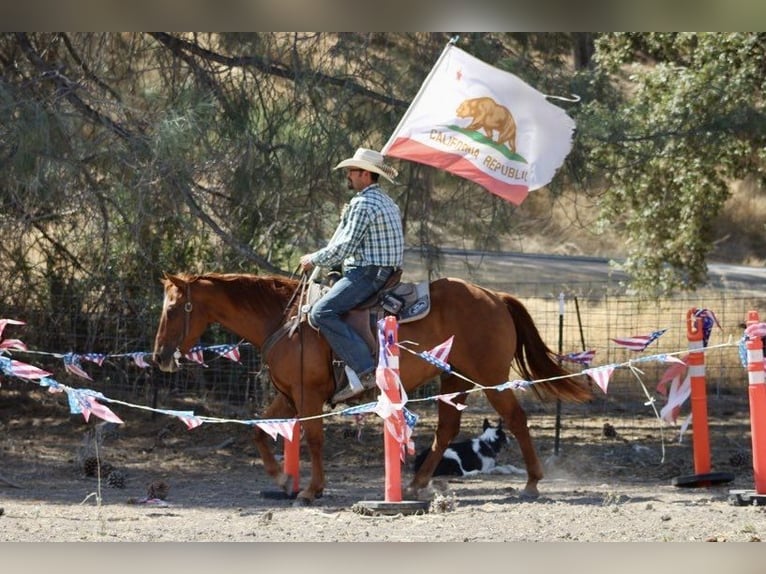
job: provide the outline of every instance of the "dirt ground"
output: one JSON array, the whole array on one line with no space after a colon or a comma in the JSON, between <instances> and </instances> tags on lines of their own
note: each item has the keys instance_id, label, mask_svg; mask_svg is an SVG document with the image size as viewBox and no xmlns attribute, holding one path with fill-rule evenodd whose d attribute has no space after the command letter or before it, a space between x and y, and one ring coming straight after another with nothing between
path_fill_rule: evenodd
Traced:
<instances>
[{"instance_id":1,"label":"dirt ground","mask_svg":"<svg viewBox=\"0 0 766 574\"><path fill-rule=\"evenodd\" d=\"M369 514L366 504L384 502L384 479L382 425L375 415L326 419L326 460L328 483L324 496L309 507L294 507L292 501L263 496L275 490L262 467L246 425L209 423L190 431L177 419L131 411L115 436L105 439L98 454L102 463L110 463L125 479L121 488L85 475L79 454L85 434L101 421L68 415L65 404L42 392L22 393L2 386L0 393L0 540L6 542L150 541L265 542L429 542L684 541L751 542L766 539L765 506L731 504L731 490L754 491L747 399L719 399L710 418L712 472L732 474L733 481L718 485L674 487L673 479L695 476L692 434L679 443L677 427L662 430L650 410L644 416L577 413L564 418L556 455L554 408L527 409L534 439L547 472L537 501L520 497L525 480L524 474L494 474L434 480L426 512ZM435 423L433 407L419 408L414 438L418 449L429 445ZM479 402L464 411L461 439L478 433L483 417L495 415ZM514 441L501 452L498 464L523 467ZM163 480L169 489L159 503L146 503L150 485ZM308 458L302 453L302 485L308 480ZM407 482L413 473L405 466L402 479Z\"/></svg>"}]
</instances>

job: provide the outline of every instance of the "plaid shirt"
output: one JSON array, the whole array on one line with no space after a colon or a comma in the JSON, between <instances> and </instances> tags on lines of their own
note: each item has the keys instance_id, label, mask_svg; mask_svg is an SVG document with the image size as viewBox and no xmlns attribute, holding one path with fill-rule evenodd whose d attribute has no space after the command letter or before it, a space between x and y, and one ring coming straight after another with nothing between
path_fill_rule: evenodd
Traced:
<instances>
[{"instance_id":1,"label":"plaid shirt","mask_svg":"<svg viewBox=\"0 0 766 574\"><path fill-rule=\"evenodd\" d=\"M340 222L327 246L311 254L311 261L317 266L332 267L342 263L345 268L366 266L370 265L400 267L403 261L404 241L400 210L393 200L376 184L372 184L356 194L342 212Z\"/></svg>"}]
</instances>

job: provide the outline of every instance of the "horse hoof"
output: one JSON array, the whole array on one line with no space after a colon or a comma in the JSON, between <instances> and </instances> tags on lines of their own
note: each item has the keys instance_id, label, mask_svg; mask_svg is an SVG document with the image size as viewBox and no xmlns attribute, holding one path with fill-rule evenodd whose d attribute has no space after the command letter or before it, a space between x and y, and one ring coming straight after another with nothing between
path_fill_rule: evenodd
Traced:
<instances>
[{"instance_id":1,"label":"horse hoof","mask_svg":"<svg viewBox=\"0 0 766 574\"><path fill-rule=\"evenodd\" d=\"M540 495L539 492L529 492L525 490L523 490L520 494L520 498L524 500L534 500L538 499Z\"/></svg>"},{"instance_id":2,"label":"horse hoof","mask_svg":"<svg viewBox=\"0 0 766 574\"><path fill-rule=\"evenodd\" d=\"M305 497L297 496L293 503L293 507L306 507L311 506L313 501L310 499Z\"/></svg>"}]
</instances>

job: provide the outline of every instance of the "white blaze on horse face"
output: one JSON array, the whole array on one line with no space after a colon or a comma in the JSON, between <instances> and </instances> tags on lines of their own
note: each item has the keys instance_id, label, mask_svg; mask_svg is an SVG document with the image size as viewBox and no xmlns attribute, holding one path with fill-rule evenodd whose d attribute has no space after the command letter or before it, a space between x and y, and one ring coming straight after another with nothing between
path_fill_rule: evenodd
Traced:
<instances>
[{"instance_id":1,"label":"white blaze on horse face","mask_svg":"<svg viewBox=\"0 0 766 574\"><path fill-rule=\"evenodd\" d=\"M177 298L174 293L172 293L173 289L166 289L165 294L163 301L163 308L162 315L165 319L165 323L167 326L168 316L168 312L172 305L176 302ZM173 356L176 366L178 366L178 361L182 355L178 346L175 351Z\"/></svg>"}]
</instances>

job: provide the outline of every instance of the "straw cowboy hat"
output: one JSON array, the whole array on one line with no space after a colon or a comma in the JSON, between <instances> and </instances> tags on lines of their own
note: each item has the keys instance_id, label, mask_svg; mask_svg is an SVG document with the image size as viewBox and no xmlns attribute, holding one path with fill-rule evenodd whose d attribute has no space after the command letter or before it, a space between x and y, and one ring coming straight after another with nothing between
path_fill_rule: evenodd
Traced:
<instances>
[{"instance_id":1,"label":"straw cowboy hat","mask_svg":"<svg viewBox=\"0 0 766 574\"><path fill-rule=\"evenodd\" d=\"M358 148L353 157L340 162L334 169L347 168L357 168L372 172L378 173L392 183L396 183L394 179L398 174L397 170L388 165L384 161L384 156L379 152L374 150L363 148Z\"/></svg>"}]
</instances>

